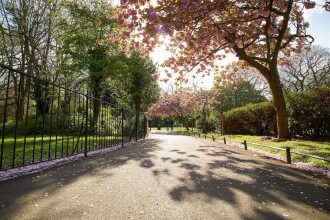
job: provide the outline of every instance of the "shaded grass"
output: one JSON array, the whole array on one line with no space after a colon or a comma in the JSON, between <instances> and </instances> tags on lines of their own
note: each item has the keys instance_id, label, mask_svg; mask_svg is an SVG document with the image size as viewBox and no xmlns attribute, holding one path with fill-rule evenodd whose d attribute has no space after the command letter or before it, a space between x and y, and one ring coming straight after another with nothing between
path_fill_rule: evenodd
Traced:
<instances>
[{"instance_id":1,"label":"shaded grass","mask_svg":"<svg viewBox=\"0 0 330 220\"><path fill-rule=\"evenodd\" d=\"M182 131L182 132L186 131L186 128L184 127L174 127L173 129L176 131ZM158 130L157 127L151 127L152 132L153 131ZM162 132L163 131L166 131L168 129L165 127L161 127ZM190 130L192 129L190 128L189 128ZM169 128L170 130L170 127Z\"/></svg>"},{"instance_id":2,"label":"shaded grass","mask_svg":"<svg viewBox=\"0 0 330 220\"><path fill-rule=\"evenodd\" d=\"M2 169L7 169L45 161L54 159L73 155L83 153L85 149L85 137L69 136L58 136L56 139L56 136L51 137L49 136L36 135L36 136L31 135L26 137L22 136L16 136L16 142L14 136L6 136L4 140L2 164ZM121 136L103 136L89 135L87 138L87 150L90 151L104 148L121 143ZM0 144L1 147L1 141Z\"/></svg>"},{"instance_id":3,"label":"shaded grass","mask_svg":"<svg viewBox=\"0 0 330 220\"><path fill-rule=\"evenodd\" d=\"M263 151L281 155L281 156L286 157L285 151L286 147L291 147L291 151L295 151L307 154L309 154L325 158L330 160L330 142L324 141L319 141L297 140L278 141L274 138L269 139L264 136L238 135L225 135L228 144L236 142L234 141L242 142L246 140L249 148L251 147ZM301 161L309 163L315 166L330 169L330 162L321 160L314 158L301 156L292 152L291 156L293 160ZM222 141L224 137L217 133L212 132L205 134L201 134L201 132L197 130L189 131L190 134L197 136L200 134L203 136L205 135L212 140L212 136L218 141ZM263 144L264 145L282 148L284 151L258 146L251 143ZM175 128L176 132L183 134L187 134L187 131L181 129Z\"/></svg>"}]
</instances>

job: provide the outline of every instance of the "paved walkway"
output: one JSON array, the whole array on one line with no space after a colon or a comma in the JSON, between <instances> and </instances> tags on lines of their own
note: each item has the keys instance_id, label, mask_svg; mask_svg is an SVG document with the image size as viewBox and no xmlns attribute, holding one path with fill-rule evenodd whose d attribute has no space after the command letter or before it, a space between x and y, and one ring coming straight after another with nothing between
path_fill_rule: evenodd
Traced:
<instances>
[{"instance_id":1,"label":"paved walkway","mask_svg":"<svg viewBox=\"0 0 330 220\"><path fill-rule=\"evenodd\" d=\"M111 153L77 161L38 173L9 180L0 183L0 219L204 219L330 219L330 198L329 181L313 179L280 163L268 161L243 150L207 140L184 136L152 134L149 139Z\"/></svg>"}]
</instances>

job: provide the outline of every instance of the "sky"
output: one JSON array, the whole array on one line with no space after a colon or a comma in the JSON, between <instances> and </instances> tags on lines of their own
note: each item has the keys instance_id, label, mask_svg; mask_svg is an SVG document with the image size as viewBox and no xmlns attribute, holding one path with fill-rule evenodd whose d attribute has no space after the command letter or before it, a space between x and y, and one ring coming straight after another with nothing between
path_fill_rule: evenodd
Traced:
<instances>
[{"instance_id":1,"label":"sky","mask_svg":"<svg viewBox=\"0 0 330 220\"><path fill-rule=\"evenodd\" d=\"M304 10L304 16L305 20L310 24L307 33L313 36L314 40L313 45L319 45L330 48L330 12L324 11L326 10L319 5L324 5L325 0L316 0L316 6L314 9ZM210 89L213 85L213 80L214 76L212 75L203 77L198 75L193 81L192 74L188 74L189 81L188 85L193 83L205 89ZM154 52L150 54L152 60L156 63L161 64L165 60L170 57L171 54L167 51L166 51L165 47L156 48ZM174 79L172 79L166 83L160 82L160 85L163 90L168 90L172 88L173 83ZM227 59L217 62L220 66L225 65L235 60L235 56L233 55L227 58ZM164 77L165 75L160 69L160 78Z\"/></svg>"}]
</instances>

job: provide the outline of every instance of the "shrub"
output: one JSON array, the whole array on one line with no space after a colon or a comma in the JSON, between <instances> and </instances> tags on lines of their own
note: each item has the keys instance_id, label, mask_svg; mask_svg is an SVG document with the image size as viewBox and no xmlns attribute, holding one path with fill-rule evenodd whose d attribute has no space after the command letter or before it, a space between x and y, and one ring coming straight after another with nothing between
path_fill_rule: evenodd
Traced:
<instances>
[{"instance_id":1,"label":"shrub","mask_svg":"<svg viewBox=\"0 0 330 220\"><path fill-rule=\"evenodd\" d=\"M209 111L206 117L204 128L206 133L207 132L213 132L219 129L219 117L217 113L218 112L213 111ZM202 130L203 124L203 118L202 116L197 119L196 124L197 128Z\"/></svg>"},{"instance_id":2,"label":"shrub","mask_svg":"<svg viewBox=\"0 0 330 220\"><path fill-rule=\"evenodd\" d=\"M291 133L294 135L311 138L326 139L330 139L330 86L325 86L317 88L305 92L299 93L292 93L287 95L287 99L289 116L289 121Z\"/></svg>"},{"instance_id":3,"label":"shrub","mask_svg":"<svg viewBox=\"0 0 330 220\"><path fill-rule=\"evenodd\" d=\"M291 135L298 137L322 139L330 139L330 86L323 86L303 92L297 93L291 93L286 96L287 107L289 116L289 124ZM263 103L252 104L242 107L233 109L225 113L225 133L230 134L268 135L276 135L276 121L275 110L271 102L261 102Z\"/></svg>"},{"instance_id":4,"label":"shrub","mask_svg":"<svg viewBox=\"0 0 330 220\"><path fill-rule=\"evenodd\" d=\"M225 113L225 121L224 125L225 133L230 134L235 134L258 135L274 135L276 130L276 121L275 110L271 102L263 102L255 104L251 104L241 107L233 109Z\"/></svg>"},{"instance_id":5,"label":"shrub","mask_svg":"<svg viewBox=\"0 0 330 220\"><path fill-rule=\"evenodd\" d=\"M72 113L70 116L70 122L68 116L69 115L62 114L58 116L54 113L52 119L50 114L40 115L37 117L34 115L29 115L29 117L17 122L17 129L15 123L16 123L15 119L12 119L6 123L5 134L8 135L14 135L16 131L17 135L32 135L36 134L38 135L43 133L45 134L49 134L49 132L56 133L60 133L63 131L68 135L75 134L81 130L84 123L82 115L80 113L79 120L78 124L78 113L76 116L75 121ZM1 127L0 130L2 132Z\"/></svg>"}]
</instances>

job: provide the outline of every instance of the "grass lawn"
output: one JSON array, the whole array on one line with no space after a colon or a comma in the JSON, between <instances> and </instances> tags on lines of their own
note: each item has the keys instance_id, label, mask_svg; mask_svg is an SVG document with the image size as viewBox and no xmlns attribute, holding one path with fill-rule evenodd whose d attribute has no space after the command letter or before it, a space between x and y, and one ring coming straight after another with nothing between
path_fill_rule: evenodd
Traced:
<instances>
[{"instance_id":1,"label":"grass lawn","mask_svg":"<svg viewBox=\"0 0 330 220\"><path fill-rule=\"evenodd\" d=\"M173 128L175 131L182 132L186 131L186 128L184 127L175 127ZM151 127L151 130L154 131L158 130L157 127ZM165 127L161 127L162 132L163 131L166 131L168 129ZM169 128L170 130L170 127Z\"/></svg>"},{"instance_id":2,"label":"grass lawn","mask_svg":"<svg viewBox=\"0 0 330 220\"><path fill-rule=\"evenodd\" d=\"M257 149L276 154L280 154L284 157L286 157L285 151L281 151L274 149L257 146L249 143L255 143L260 144L277 147L285 149L286 147L290 147L291 151L295 151L299 152L313 155L325 158L330 159L330 142L322 141L295 140L291 140L278 142L275 138L269 139L264 139L266 138L261 136L239 135L225 135L227 140L229 144L234 141L238 141L242 142L246 140L248 144L248 148L252 147ZM310 163L316 166L325 168L330 170L330 162L325 161L316 159L315 158L305 157L292 153L292 160L298 160ZM209 138L213 138L211 137L214 136L216 140L223 140L223 136L222 136L217 133L209 133L205 135ZM179 128L174 128L174 130L180 133L186 133L186 129L181 127ZM196 135L201 132L195 130L192 132L190 129L190 133L193 133Z\"/></svg>"},{"instance_id":3,"label":"grass lawn","mask_svg":"<svg viewBox=\"0 0 330 220\"><path fill-rule=\"evenodd\" d=\"M19 167L25 165L34 163L72 155L84 152L85 142L85 137L61 136L55 137L43 136L39 135L35 136L31 135L26 137L26 139L22 136L17 136L15 145L14 136L6 136L4 140L2 169L7 169L13 167ZM121 136L95 136L91 135L87 137L88 147L88 151L109 147L109 146L121 143ZM13 156L15 155L15 159L13 165ZM14 153L14 145L15 147L15 154ZM1 147L1 140L0 145Z\"/></svg>"}]
</instances>

